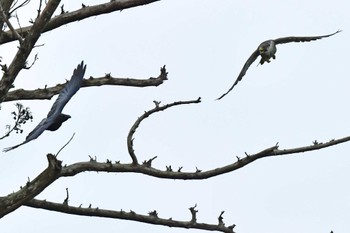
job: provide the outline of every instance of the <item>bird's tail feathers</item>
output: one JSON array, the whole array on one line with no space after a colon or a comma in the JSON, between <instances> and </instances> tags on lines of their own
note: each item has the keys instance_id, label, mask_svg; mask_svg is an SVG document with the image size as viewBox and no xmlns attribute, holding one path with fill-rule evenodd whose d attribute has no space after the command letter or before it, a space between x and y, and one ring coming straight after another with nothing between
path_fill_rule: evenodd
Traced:
<instances>
[{"instance_id":1,"label":"bird's tail feathers","mask_svg":"<svg viewBox=\"0 0 350 233\"><path fill-rule=\"evenodd\" d=\"M5 148L4 147L3 152L7 152L17 148L18 147L26 143L27 142L23 142L23 143L10 147Z\"/></svg>"}]
</instances>

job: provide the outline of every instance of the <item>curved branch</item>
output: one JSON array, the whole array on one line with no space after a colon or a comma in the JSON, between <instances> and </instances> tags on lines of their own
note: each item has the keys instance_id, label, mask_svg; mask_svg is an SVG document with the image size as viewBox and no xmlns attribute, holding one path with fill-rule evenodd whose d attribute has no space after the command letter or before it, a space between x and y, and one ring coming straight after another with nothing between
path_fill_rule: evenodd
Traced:
<instances>
[{"instance_id":1,"label":"curved branch","mask_svg":"<svg viewBox=\"0 0 350 233\"><path fill-rule=\"evenodd\" d=\"M145 112L142 116L137 119L131 128L127 137L127 144L129 155L131 156L133 164L138 164L138 163L133 147L133 140L134 140L133 136L142 121L147 118L152 114L158 112L166 110L166 109L174 106L187 104L200 103L202 99L198 98L197 100L187 101L179 101L164 105L165 106L159 106L160 102L154 101L155 105L156 105L155 108Z\"/></svg>"},{"instance_id":2,"label":"curved branch","mask_svg":"<svg viewBox=\"0 0 350 233\"><path fill-rule=\"evenodd\" d=\"M149 215L144 215L138 214L133 211L127 212L122 210L118 211L96 208L87 208L70 206L66 204L62 204L50 202L49 201L33 199L26 202L24 205L35 208L39 208L54 211L70 214L86 216L91 216L108 218L128 220L146 223L171 227L183 228L190 229L198 229L212 231L216 231L228 233L234 233L233 229L235 225L227 227L221 222L219 220L219 224L215 225L216 224L199 223L195 221L184 221L174 220L171 218L167 219L163 218L159 218L157 212L155 211L150 212Z\"/></svg>"},{"instance_id":3,"label":"curved branch","mask_svg":"<svg viewBox=\"0 0 350 233\"><path fill-rule=\"evenodd\" d=\"M221 167L206 171L201 171L197 170L193 172L170 171L170 170L163 171L155 168L150 167L150 163L145 163L141 165L137 164L122 164L117 161L114 165L109 161L102 163L94 161L92 162L82 162L73 164L62 168L60 176L66 177L67 176L73 176L79 173L88 171L109 172L139 173L159 178L170 179L197 180L207 179L216 176L231 172L243 167L259 159L272 156L278 156L311 151L325 148L350 141L350 136L346 137L335 140L335 139L325 143L314 143L313 145L295 148L279 150L277 145L274 146L252 155L246 155L246 157L242 158L237 157L237 161L231 164Z\"/></svg>"},{"instance_id":4,"label":"curved branch","mask_svg":"<svg viewBox=\"0 0 350 233\"><path fill-rule=\"evenodd\" d=\"M107 3L95 5L96 6L85 6L78 10L70 12L66 12L55 17L51 19L42 32L46 32L57 28L64 25L91 17L109 13L135 7L144 5L159 1L161 0L114 0ZM3 33L3 35L0 39L0 44L4 44L16 40L16 38L10 30ZM27 36L32 27L33 26L30 26L19 29L16 29L17 33L23 37L23 38Z\"/></svg>"},{"instance_id":5,"label":"curved branch","mask_svg":"<svg viewBox=\"0 0 350 233\"><path fill-rule=\"evenodd\" d=\"M151 77L147 79L142 79L120 78L115 78L108 74L104 77L95 78L91 77L88 79L84 79L82 83L81 88L86 87L90 87L108 85L115 85L128 86L139 87L158 86L162 84L167 78L167 74L165 66L160 69L161 73L157 78ZM65 84L58 84L57 86L51 87L41 89L31 90L18 89L10 92L5 96L4 102L12 101L17 100L22 100L45 99L51 99L55 95L59 94L62 89L64 88Z\"/></svg>"}]
</instances>

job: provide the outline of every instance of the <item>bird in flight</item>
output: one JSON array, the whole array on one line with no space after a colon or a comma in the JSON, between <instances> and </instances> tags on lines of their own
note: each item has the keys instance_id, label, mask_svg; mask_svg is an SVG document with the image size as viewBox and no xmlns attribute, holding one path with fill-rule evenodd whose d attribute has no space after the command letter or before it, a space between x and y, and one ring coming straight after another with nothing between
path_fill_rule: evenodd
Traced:
<instances>
[{"instance_id":1,"label":"bird in flight","mask_svg":"<svg viewBox=\"0 0 350 233\"><path fill-rule=\"evenodd\" d=\"M46 130L54 131L61 127L63 122L67 121L71 116L62 113L62 111L65 106L71 98L80 88L86 69L86 65L84 65L84 61L82 61L73 72L73 74L70 80L61 91L58 97L51 108L46 118L43 119L27 136L25 141L17 145L10 147L4 149L3 151L6 152L10 151L37 138Z\"/></svg>"},{"instance_id":2,"label":"bird in flight","mask_svg":"<svg viewBox=\"0 0 350 233\"><path fill-rule=\"evenodd\" d=\"M276 57L275 55L277 50L276 45L281 44L283 44L293 42L308 42L332 36L342 31L340 30L339 30L334 33L326 35L321 36L301 37L295 37L293 36L280 38L272 40L268 40L261 43L255 51L253 52L244 65L236 80L229 90L224 94L220 96L217 100L221 99L225 96L237 85L239 81L241 81L243 77L246 73L248 69L251 65L259 56L260 54L261 58L260 63L262 66L265 62L269 63L271 58L275 59Z\"/></svg>"}]
</instances>

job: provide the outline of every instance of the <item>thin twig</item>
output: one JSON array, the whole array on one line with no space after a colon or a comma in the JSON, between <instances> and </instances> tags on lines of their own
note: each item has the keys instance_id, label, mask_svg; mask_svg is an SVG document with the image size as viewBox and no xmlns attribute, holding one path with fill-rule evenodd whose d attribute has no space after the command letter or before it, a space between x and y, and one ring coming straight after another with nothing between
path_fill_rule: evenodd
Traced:
<instances>
[{"instance_id":1,"label":"thin twig","mask_svg":"<svg viewBox=\"0 0 350 233\"><path fill-rule=\"evenodd\" d=\"M59 150L55 156L57 158L59 153L69 144L74 137L75 135L75 133L73 133L73 134L67 143Z\"/></svg>"},{"instance_id":2,"label":"thin twig","mask_svg":"<svg viewBox=\"0 0 350 233\"><path fill-rule=\"evenodd\" d=\"M26 5L31 1L29 0L25 0L24 2L12 9L11 10L9 13L10 15L18 9ZM14 5L15 5L18 3L16 2Z\"/></svg>"},{"instance_id":3,"label":"thin twig","mask_svg":"<svg viewBox=\"0 0 350 233\"><path fill-rule=\"evenodd\" d=\"M13 112L10 114L14 116L15 122L14 126L11 128L8 124L8 130L6 134L4 136L0 137L0 141L1 140L7 137L14 131L22 133L23 131L20 127L28 121L33 119L31 112L27 106L26 108L20 103L16 103L15 105L17 109L17 113L15 112Z\"/></svg>"},{"instance_id":4,"label":"thin twig","mask_svg":"<svg viewBox=\"0 0 350 233\"><path fill-rule=\"evenodd\" d=\"M39 5L37 12L38 12L37 17L38 18L40 16L42 4L42 0L40 0Z\"/></svg>"}]
</instances>

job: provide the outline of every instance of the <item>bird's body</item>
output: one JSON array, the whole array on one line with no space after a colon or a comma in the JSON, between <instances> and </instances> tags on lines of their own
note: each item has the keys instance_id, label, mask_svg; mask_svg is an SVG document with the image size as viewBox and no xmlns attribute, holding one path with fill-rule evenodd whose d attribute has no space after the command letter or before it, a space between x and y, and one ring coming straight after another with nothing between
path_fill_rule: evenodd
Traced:
<instances>
[{"instance_id":1,"label":"bird's body","mask_svg":"<svg viewBox=\"0 0 350 233\"><path fill-rule=\"evenodd\" d=\"M274 40L267 40L260 44L257 50L260 52L261 59L259 63L262 65L266 62L270 63L270 59L272 58L274 59L276 58L275 55L277 51L277 48L275 44Z\"/></svg>"},{"instance_id":2,"label":"bird's body","mask_svg":"<svg viewBox=\"0 0 350 233\"><path fill-rule=\"evenodd\" d=\"M276 45L281 44L293 42L308 42L324 38L329 37L342 31L338 30L337 32L330 34L321 36L303 37L295 37L293 36L280 38L272 40L268 40L261 43L258 47L251 55L246 62L243 67L235 82L227 92L218 98L218 100L223 98L226 95L237 85L239 81L241 81L243 77L246 73L251 64L261 55L261 59L259 63L262 65L266 62L269 63L271 58L274 59L276 58L275 53L276 55L277 49Z\"/></svg>"},{"instance_id":3,"label":"bird's body","mask_svg":"<svg viewBox=\"0 0 350 233\"><path fill-rule=\"evenodd\" d=\"M65 86L60 93L58 97L51 108L46 118L45 118L29 133L24 142L15 146L3 149L5 153L6 152L16 148L26 143L39 137L45 130L56 131L61 126L63 122L67 121L71 116L61 113L64 107L75 93L80 89L81 83L85 73L86 65L84 67L84 62L82 61L73 72L73 74L69 82Z\"/></svg>"}]
</instances>

